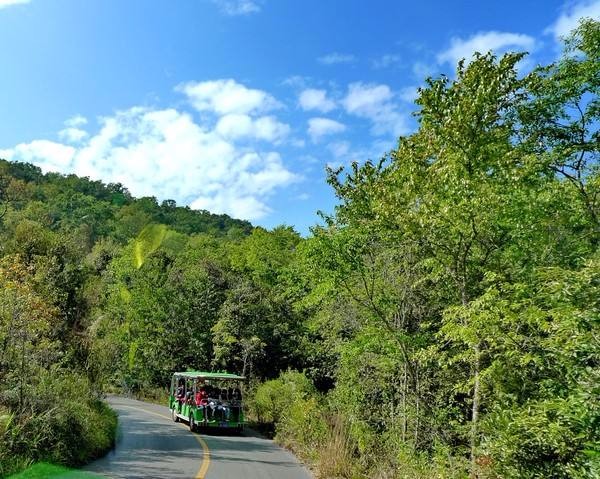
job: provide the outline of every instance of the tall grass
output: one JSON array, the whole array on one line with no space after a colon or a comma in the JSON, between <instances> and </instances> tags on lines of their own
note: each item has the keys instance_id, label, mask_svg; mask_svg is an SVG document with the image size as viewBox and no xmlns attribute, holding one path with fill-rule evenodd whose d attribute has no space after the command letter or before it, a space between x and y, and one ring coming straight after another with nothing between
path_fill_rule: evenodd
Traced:
<instances>
[{"instance_id":1,"label":"tall grass","mask_svg":"<svg viewBox=\"0 0 600 479\"><path fill-rule=\"evenodd\" d=\"M330 422L326 440L318 455L318 459L316 463L316 470L319 478L331 478L350 479L360 474L357 462L354 453L353 442L348 425L344 419L338 415L334 415Z\"/></svg>"},{"instance_id":2,"label":"tall grass","mask_svg":"<svg viewBox=\"0 0 600 479\"><path fill-rule=\"evenodd\" d=\"M40 373L35 383L28 383L24 403L16 404L10 391L3 391L0 401L0 478L18 472L35 462L41 461L72 466L79 465L101 455L113 445L116 433L117 423L116 414L102 401L94 395L86 378L75 373L54 370Z\"/></svg>"},{"instance_id":3,"label":"tall grass","mask_svg":"<svg viewBox=\"0 0 600 479\"><path fill-rule=\"evenodd\" d=\"M318 479L465 479L467 466L463 458L452 456L449 450L438 448L427 453L417 452L411 444L402 440L402 436L397 430L378 430L363 420L346 416L329 403L328 398L318 395L302 373L286 372L279 378L257 386L249 402L251 414L266 424L271 424L275 431L275 441L291 450L311 468Z\"/></svg>"}]
</instances>

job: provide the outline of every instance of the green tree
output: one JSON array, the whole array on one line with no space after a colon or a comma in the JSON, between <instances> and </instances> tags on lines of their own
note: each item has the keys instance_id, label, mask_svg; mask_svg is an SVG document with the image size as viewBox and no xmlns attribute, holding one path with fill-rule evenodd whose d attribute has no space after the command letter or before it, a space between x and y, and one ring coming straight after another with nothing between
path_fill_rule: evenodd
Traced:
<instances>
[{"instance_id":1,"label":"green tree","mask_svg":"<svg viewBox=\"0 0 600 479\"><path fill-rule=\"evenodd\" d=\"M580 25L566 40L563 55L557 62L537 69L532 76L529 91L531 98L520 110L523 142L535 153L538 160L552 174L558 174L575 190L591 225L590 233L594 244L598 245L600 230L599 204L600 200L600 178L598 168L600 141L597 127L600 116L600 22L588 19L581 21Z\"/></svg>"}]
</instances>

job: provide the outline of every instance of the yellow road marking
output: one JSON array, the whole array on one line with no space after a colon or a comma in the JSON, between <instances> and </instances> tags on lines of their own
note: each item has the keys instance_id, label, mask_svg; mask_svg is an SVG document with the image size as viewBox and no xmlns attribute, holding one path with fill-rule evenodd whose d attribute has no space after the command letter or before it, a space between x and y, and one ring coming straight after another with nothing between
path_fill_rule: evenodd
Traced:
<instances>
[{"instance_id":1,"label":"yellow road marking","mask_svg":"<svg viewBox=\"0 0 600 479\"><path fill-rule=\"evenodd\" d=\"M193 434L193 435L199 443L203 450L203 460L199 469L194 479L205 479L206 474L210 465L210 451L207 444L199 435ZM148 414L154 415L172 421L172 419L170 416L166 416L162 414L147 410L143 408L119 404L118 407L121 407L136 410L140 410ZM187 427L181 423L176 423L184 427Z\"/></svg>"}]
</instances>

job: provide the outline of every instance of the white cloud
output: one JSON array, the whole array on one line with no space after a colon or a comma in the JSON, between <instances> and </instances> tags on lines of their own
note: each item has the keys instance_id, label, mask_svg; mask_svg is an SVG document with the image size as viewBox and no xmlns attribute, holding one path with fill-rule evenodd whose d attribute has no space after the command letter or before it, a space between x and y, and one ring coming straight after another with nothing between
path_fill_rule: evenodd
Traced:
<instances>
[{"instance_id":1,"label":"white cloud","mask_svg":"<svg viewBox=\"0 0 600 479\"><path fill-rule=\"evenodd\" d=\"M260 5L256 1L248 0L212 0L214 4L218 6L221 11L227 15L233 16L242 15L246 15L259 12L261 9Z\"/></svg>"},{"instance_id":2,"label":"white cloud","mask_svg":"<svg viewBox=\"0 0 600 479\"><path fill-rule=\"evenodd\" d=\"M349 142L345 141L340 141L338 142L333 142L328 145L329 150L336 159L339 159L347 155L350 150L350 146Z\"/></svg>"},{"instance_id":3,"label":"white cloud","mask_svg":"<svg viewBox=\"0 0 600 479\"><path fill-rule=\"evenodd\" d=\"M202 196L195 200L190 206L194 209L201 209L216 213L224 213L236 211L237 216L233 217L251 219L258 219L269 215L273 210L262 202L251 196L241 196L229 194L228 192L224 192L217 196Z\"/></svg>"},{"instance_id":4,"label":"white cloud","mask_svg":"<svg viewBox=\"0 0 600 479\"><path fill-rule=\"evenodd\" d=\"M306 144L305 140L301 138L294 138L290 140L291 147L292 146L296 148L304 148Z\"/></svg>"},{"instance_id":5,"label":"white cloud","mask_svg":"<svg viewBox=\"0 0 600 479\"><path fill-rule=\"evenodd\" d=\"M319 141L323 136L340 133L346 130L346 126L343 124L331 119L325 118L312 118L308 120L308 133L311 137L312 141L315 142Z\"/></svg>"},{"instance_id":6,"label":"white cloud","mask_svg":"<svg viewBox=\"0 0 600 479\"><path fill-rule=\"evenodd\" d=\"M346 109L349 113L372 115L379 105L384 104L391 100L393 95L389 87L383 84L377 85L359 83L350 84L348 88L348 93L343 102Z\"/></svg>"},{"instance_id":7,"label":"white cloud","mask_svg":"<svg viewBox=\"0 0 600 479\"><path fill-rule=\"evenodd\" d=\"M327 165L337 167L344 165L350 165L352 162L363 163L367 160L375 161L381 158L395 146L395 142L388 139L377 139L370 144L354 145L347 141L330 142L327 147L332 156L332 160Z\"/></svg>"},{"instance_id":8,"label":"white cloud","mask_svg":"<svg viewBox=\"0 0 600 479\"><path fill-rule=\"evenodd\" d=\"M135 196L154 195L161 199L171 198L182 204L190 204L194 207L206 208L216 213L226 213L238 218L254 220L269 214L268 198L278 189L299 180L299 176L287 169L278 153L271 151L264 152L248 147L243 147L223 137L217 130L196 124L189 114L172 109L155 110L139 107L135 107L100 119L100 131L74 146L43 140L37 140L0 152L0 156L15 161L25 161L35 163L45 171L58 171L62 173L73 173L109 182L119 182L127 186ZM268 116L251 122L256 133L270 138L276 136Z\"/></svg>"},{"instance_id":9,"label":"white cloud","mask_svg":"<svg viewBox=\"0 0 600 479\"><path fill-rule=\"evenodd\" d=\"M427 63L421 62L415 62L412 67L412 71L413 75L418 81L422 81L429 77L433 76L436 70L433 66Z\"/></svg>"},{"instance_id":10,"label":"white cloud","mask_svg":"<svg viewBox=\"0 0 600 479\"><path fill-rule=\"evenodd\" d=\"M178 85L176 90L185 94L193 106L199 111L207 111L222 115L233 113L243 114L258 113L280 108L281 104L272 96L266 92L261 90L248 88L232 79L221 79L212 81L198 82L189 82Z\"/></svg>"},{"instance_id":11,"label":"white cloud","mask_svg":"<svg viewBox=\"0 0 600 479\"><path fill-rule=\"evenodd\" d=\"M393 100L395 95L387 85L383 84L366 84L358 82L348 85L348 92L342 103L347 113L368 119L372 122L372 127L371 132L376 135L381 135L390 133L394 135L402 135L409 131L406 115L399 112L396 105Z\"/></svg>"},{"instance_id":12,"label":"white cloud","mask_svg":"<svg viewBox=\"0 0 600 479\"><path fill-rule=\"evenodd\" d=\"M77 128L70 127L62 130L58 133L60 139L67 142L71 143L75 143L79 142L89 135L85 130Z\"/></svg>"},{"instance_id":13,"label":"white cloud","mask_svg":"<svg viewBox=\"0 0 600 479\"><path fill-rule=\"evenodd\" d=\"M311 110L317 110L326 113L336 108L335 102L327 97L327 93L325 90L315 89L307 89L302 91L299 97L299 103L302 109L306 111Z\"/></svg>"},{"instance_id":14,"label":"white cloud","mask_svg":"<svg viewBox=\"0 0 600 479\"><path fill-rule=\"evenodd\" d=\"M88 122L86 118L81 115L75 115L64 122L65 127L77 128L86 125Z\"/></svg>"},{"instance_id":15,"label":"white cloud","mask_svg":"<svg viewBox=\"0 0 600 479\"><path fill-rule=\"evenodd\" d=\"M320 57L316 60L320 63L327 65L347 63L352 63L356 61L356 57L351 54L344 54L335 52Z\"/></svg>"},{"instance_id":16,"label":"white cloud","mask_svg":"<svg viewBox=\"0 0 600 479\"><path fill-rule=\"evenodd\" d=\"M38 159L44 158L44 171L68 171L72 164L76 151L74 147L51 141L45 140L35 140L30 143L25 143L19 144L10 149L0 150L0 157L9 161L19 161L32 163L36 163Z\"/></svg>"},{"instance_id":17,"label":"white cloud","mask_svg":"<svg viewBox=\"0 0 600 479\"><path fill-rule=\"evenodd\" d=\"M290 86L296 88L305 88L310 81L310 77L303 76L297 75L293 75L284 79L281 83L284 85Z\"/></svg>"},{"instance_id":18,"label":"white cloud","mask_svg":"<svg viewBox=\"0 0 600 479\"><path fill-rule=\"evenodd\" d=\"M378 58L373 60L372 64L375 69L380 69L387 68L391 66L400 62L401 58L399 55L391 54L385 54Z\"/></svg>"},{"instance_id":19,"label":"white cloud","mask_svg":"<svg viewBox=\"0 0 600 479\"><path fill-rule=\"evenodd\" d=\"M406 102L409 103L414 103L414 102L418 97L418 88L420 87L414 86L409 86L403 88L399 91L398 96L401 100Z\"/></svg>"},{"instance_id":20,"label":"white cloud","mask_svg":"<svg viewBox=\"0 0 600 479\"><path fill-rule=\"evenodd\" d=\"M30 3L30 0L0 0L0 9L15 5L24 4Z\"/></svg>"},{"instance_id":21,"label":"white cloud","mask_svg":"<svg viewBox=\"0 0 600 479\"><path fill-rule=\"evenodd\" d=\"M545 30L546 33L550 33L554 35L556 40L566 36L574 29L578 26L579 20L583 18L591 18L596 20L600 20L600 0L595 0L591 1L586 1L569 4L555 22Z\"/></svg>"},{"instance_id":22,"label":"white cloud","mask_svg":"<svg viewBox=\"0 0 600 479\"><path fill-rule=\"evenodd\" d=\"M216 126L216 131L224 138L233 140L244 138L262 140L276 143L280 141L288 135L290 130L289 125L279 122L274 116L265 116L254 119L248 115L242 114L228 114L219 119Z\"/></svg>"},{"instance_id":23,"label":"white cloud","mask_svg":"<svg viewBox=\"0 0 600 479\"><path fill-rule=\"evenodd\" d=\"M217 213L227 213L236 212L235 217L249 219L257 219L268 215L272 210L265 202L261 200L261 196L266 196L270 195L275 185L282 186L297 181L298 177L284 168L280 156L276 153L269 153L265 155L260 155L256 153L249 153L241 158L239 164L245 167L235 179L235 188L223 188L217 194L200 196L191 203L191 208L204 209ZM257 164L261 165L261 170L251 169L251 166Z\"/></svg>"},{"instance_id":24,"label":"white cloud","mask_svg":"<svg viewBox=\"0 0 600 479\"><path fill-rule=\"evenodd\" d=\"M530 51L534 49L536 45L534 38L528 35L522 34L492 31L480 32L466 39L456 38L452 38L450 47L438 55L437 59L440 64L447 63L454 67L463 57L468 63L471 59L473 54L477 52L484 54L491 50L497 53L502 53L512 50L520 51L525 50Z\"/></svg>"},{"instance_id":25,"label":"white cloud","mask_svg":"<svg viewBox=\"0 0 600 479\"><path fill-rule=\"evenodd\" d=\"M80 115L76 115L64 121L65 128L57 133L60 139L69 143L77 143L84 139L84 138L88 136L88 132L80 128L81 127L87 124L87 119Z\"/></svg>"},{"instance_id":26,"label":"white cloud","mask_svg":"<svg viewBox=\"0 0 600 479\"><path fill-rule=\"evenodd\" d=\"M280 122L273 116L264 116L254 120L254 136L255 138L271 142L277 143L284 139L290 133L290 128L287 124Z\"/></svg>"}]
</instances>

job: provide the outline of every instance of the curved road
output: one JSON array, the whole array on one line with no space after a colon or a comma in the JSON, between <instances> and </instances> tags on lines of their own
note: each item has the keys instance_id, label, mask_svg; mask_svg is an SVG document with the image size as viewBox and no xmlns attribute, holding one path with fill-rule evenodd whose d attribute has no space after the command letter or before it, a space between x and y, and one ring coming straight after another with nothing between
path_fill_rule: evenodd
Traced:
<instances>
[{"instance_id":1,"label":"curved road","mask_svg":"<svg viewBox=\"0 0 600 479\"><path fill-rule=\"evenodd\" d=\"M275 445L272 441L259 437L248 430L241 436L218 432L213 434L192 434L185 423L173 423L167 407L147 403L119 397L110 397L108 402L119 415L119 431L115 448L104 457L86 466L85 470L113 478L204 479L280 478L285 479L310 479L311 476L292 454Z\"/></svg>"}]
</instances>

